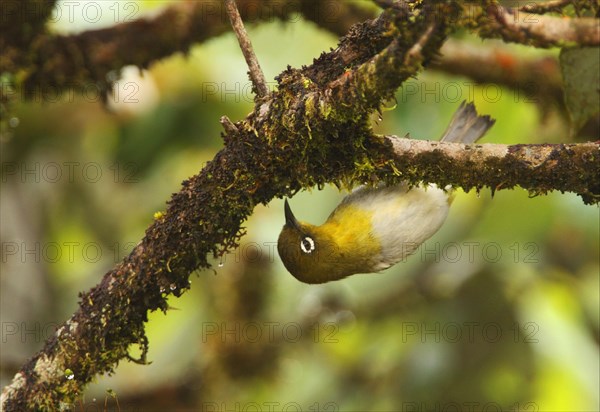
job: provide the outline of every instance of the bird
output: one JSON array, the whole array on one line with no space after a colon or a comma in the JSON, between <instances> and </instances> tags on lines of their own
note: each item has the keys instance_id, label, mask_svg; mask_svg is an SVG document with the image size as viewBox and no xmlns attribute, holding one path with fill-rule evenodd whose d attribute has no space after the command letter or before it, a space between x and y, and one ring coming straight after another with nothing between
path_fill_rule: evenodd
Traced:
<instances>
[{"instance_id":1,"label":"bird","mask_svg":"<svg viewBox=\"0 0 600 412\"><path fill-rule=\"evenodd\" d=\"M446 219L453 196L450 185L443 190L433 184L422 184L411 188L406 182L393 185L360 186L347 195L320 226L297 220L286 198L284 205L285 223L279 235L277 247L279 255L285 267L297 280L309 284L319 284L342 279L354 274L379 272L398 263L416 251L420 245L437 232ZM457 110L440 141L471 144L480 139L496 122L491 117L478 115L473 103L463 101Z\"/></svg>"}]
</instances>

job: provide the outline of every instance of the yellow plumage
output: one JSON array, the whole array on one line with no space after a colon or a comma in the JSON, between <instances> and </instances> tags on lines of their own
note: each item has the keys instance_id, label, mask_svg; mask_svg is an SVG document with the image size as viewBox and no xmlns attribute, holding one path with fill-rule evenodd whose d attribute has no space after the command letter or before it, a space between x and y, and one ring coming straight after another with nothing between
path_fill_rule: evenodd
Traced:
<instances>
[{"instance_id":1,"label":"yellow plumage","mask_svg":"<svg viewBox=\"0 0 600 412\"><path fill-rule=\"evenodd\" d=\"M396 264L412 253L426 240L438 231L446 218L452 196L434 185L424 185L409 190L405 183L392 186L360 187L344 198L321 227L296 220L286 200L285 205L286 223L281 232L278 241L278 251L285 266L291 274L299 280L308 283L322 283L333 280L338 280L353 274L377 272ZM472 143L479 139L495 122L487 116L478 116L473 105L463 103L457 111L441 141Z\"/></svg>"}]
</instances>

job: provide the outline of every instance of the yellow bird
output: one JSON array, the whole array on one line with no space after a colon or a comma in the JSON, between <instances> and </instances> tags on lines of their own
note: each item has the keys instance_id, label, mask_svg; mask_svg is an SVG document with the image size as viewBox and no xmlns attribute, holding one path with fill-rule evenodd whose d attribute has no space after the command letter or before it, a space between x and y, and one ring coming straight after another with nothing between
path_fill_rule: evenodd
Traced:
<instances>
[{"instance_id":1,"label":"yellow bird","mask_svg":"<svg viewBox=\"0 0 600 412\"><path fill-rule=\"evenodd\" d=\"M317 226L296 219L286 199L285 202L285 223L278 239L278 252L286 268L296 279L309 284L315 284L342 279L353 274L379 272L399 262L412 253L426 240L436 233L446 219L452 195L432 184L418 186L409 190L407 184L401 183L393 186L359 187L346 196L330 215L324 224ZM441 141L446 142L473 143L483 136L495 121L488 116L478 116L473 104L463 102L454 115Z\"/></svg>"}]
</instances>

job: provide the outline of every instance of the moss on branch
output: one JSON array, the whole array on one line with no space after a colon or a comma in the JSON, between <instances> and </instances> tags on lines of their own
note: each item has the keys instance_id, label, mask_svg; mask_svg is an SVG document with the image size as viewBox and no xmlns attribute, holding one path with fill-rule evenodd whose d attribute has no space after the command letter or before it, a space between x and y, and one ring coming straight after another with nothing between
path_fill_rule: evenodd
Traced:
<instances>
[{"instance_id":1,"label":"moss on branch","mask_svg":"<svg viewBox=\"0 0 600 412\"><path fill-rule=\"evenodd\" d=\"M0 72L15 74L14 86L23 98L39 98L71 89L83 91L92 86L108 94L123 67L133 65L143 69L147 68L154 62L178 52L187 53L192 46L229 31L230 26L221 0L208 0L188 2L177 2L154 17L142 17L106 28L86 31L70 35L59 35L46 32L45 25L56 1L36 0L19 1L9 0L2 7L0 45ZM334 0L326 2L311 0L296 1L292 0L271 1L253 0L236 0L241 16L247 24L275 19L288 20L296 13L303 13L308 19L331 29L345 32L354 22L372 17L372 13L341 0ZM9 95L1 97L5 101L14 96Z\"/></svg>"},{"instance_id":2,"label":"moss on branch","mask_svg":"<svg viewBox=\"0 0 600 412\"><path fill-rule=\"evenodd\" d=\"M389 150L382 153L382 159L394 159L394 174L414 184L424 181L428 182L432 181L442 186L450 185L460 187L466 191L488 187L494 192L498 190L509 189L519 186L529 191L531 195L540 195L555 190L578 194L586 204L597 204L600 200L600 146L599 142L578 144L539 144L523 145L481 144L469 145L416 140L387 136L385 144Z\"/></svg>"},{"instance_id":3,"label":"moss on branch","mask_svg":"<svg viewBox=\"0 0 600 412\"><path fill-rule=\"evenodd\" d=\"M482 2L480 6L465 2L463 16L461 24L476 30L482 38L502 38L504 41L545 48L558 47L588 46L592 47L600 45L600 19L591 17L566 18L535 14L526 10L506 8L500 2L494 0ZM587 8L597 13L598 7L590 2ZM581 3L577 7L582 7Z\"/></svg>"}]
</instances>

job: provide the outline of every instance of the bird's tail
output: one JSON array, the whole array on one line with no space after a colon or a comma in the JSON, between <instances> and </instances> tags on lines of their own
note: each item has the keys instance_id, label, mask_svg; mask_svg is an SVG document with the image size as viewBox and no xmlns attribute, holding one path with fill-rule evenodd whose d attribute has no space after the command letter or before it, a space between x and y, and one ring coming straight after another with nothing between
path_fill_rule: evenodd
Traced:
<instances>
[{"instance_id":1,"label":"bird's tail","mask_svg":"<svg viewBox=\"0 0 600 412\"><path fill-rule=\"evenodd\" d=\"M495 122L489 115L481 116L478 115L473 102L467 103L463 101L455 113L440 141L457 143L472 144L478 140L492 127Z\"/></svg>"}]
</instances>

